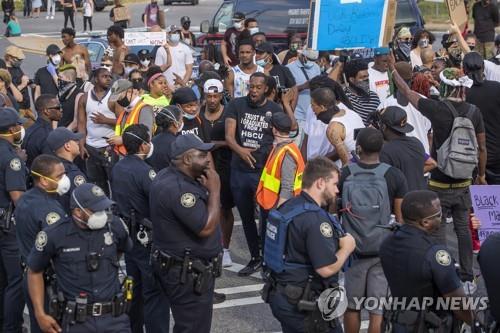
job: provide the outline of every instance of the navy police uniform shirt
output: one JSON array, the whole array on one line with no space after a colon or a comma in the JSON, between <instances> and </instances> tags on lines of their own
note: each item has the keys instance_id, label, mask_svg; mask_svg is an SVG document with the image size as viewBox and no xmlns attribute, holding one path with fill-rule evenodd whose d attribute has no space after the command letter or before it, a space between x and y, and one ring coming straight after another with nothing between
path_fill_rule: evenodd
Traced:
<instances>
[{"instance_id":1,"label":"navy police uniform shirt","mask_svg":"<svg viewBox=\"0 0 500 333\"><path fill-rule=\"evenodd\" d=\"M184 174L173 165L160 172L153 182L150 195L151 218L153 225L153 241L154 247L179 258L184 257L185 249L190 247L193 258L210 259L217 256L221 251L220 227L210 237L199 237L198 235L206 225L208 218L208 192L200 183Z\"/></svg>"},{"instance_id":2,"label":"navy police uniform shirt","mask_svg":"<svg viewBox=\"0 0 500 333\"><path fill-rule=\"evenodd\" d=\"M22 144L22 148L26 150L27 158L26 166L30 167L34 159L38 156L45 153L50 154L50 150L47 144L46 145L46 140L49 134L53 129L51 123L45 120L40 117L38 117L34 124L26 130L26 135L24 139Z\"/></svg>"},{"instance_id":3,"label":"navy police uniform shirt","mask_svg":"<svg viewBox=\"0 0 500 333\"><path fill-rule=\"evenodd\" d=\"M462 287L454 265L454 261L445 246L437 243L424 231L412 225L404 224L401 228L386 238L381 246L379 254L382 266L393 297L439 297Z\"/></svg>"},{"instance_id":4,"label":"navy police uniform shirt","mask_svg":"<svg viewBox=\"0 0 500 333\"><path fill-rule=\"evenodd\" d=\"M42 272L49 266L52 259L56 274L58 289L62 291L66 300L73 300L82 292L87 294L88 303L101 302L108 302L120 292L120 282L118 278L118 253L130 251L132 244L126 228L120 219L114 217L104 228L97 230L81 229L71 217L66 220L48 227L38 233L34 245L28 258L28 267L35 272ZM97 270L89 273L85 257L91 253L96 253L99 258L99 266Z\"/></svg>"},{"instance_id":5,"label":"navy police uniform shirt","mask_svg":"<svg viewBox=\"0 0 500 333\"><path fill-rule=\"evenodd\" d=\"M13 145L6 140L0 139L0 208L7 208L11 201L9 192L16 191L26 191L26 168L24 163L18 156Z\"/></svg>"},{"instance_id":6,"label":"navy police uniform shirt","mask_svg":"<svg viewBox=\"0 0 500 333\"><path fill-rule=\"evenodd\" d=\"M149 194L152 181L156 177L156 173L149 165L136 155L126 155L123 159L116 163L112 170L111 183L113 197L117 204L121 215L129 218L132 209L134 210L138 220L150 217L149 202Z\"/></svg>"},{"instance_id":7,"label":"navy police uniform shirt","mask_svg":"<svg viewBox=\"0 0 500 333\"><path fill-rule=\"evenodd\" d=\"M80 170L76 164L72 162L62 158L60 159L64 166L66 174L70 180L71 184L70 190L65 194L61 196L58 196L58 200L67 214L71 214L70 205L70 200L71 194L75 188L87 182L87 178L85 174Z\"/></svg>"},{"instance_id":8,"label":"navy police uniform shirt","mask_svg":"<svg viewBox=\"0 0 500 333\"><path fill-rule=\"evenodd\" d=\"M26 260L34 244L38 232L44 229L48 226L56 223L67 217L65 211L61 205L57 200L58 195L55 193L49 193L35 186L22 195L16 205L15 215L16 223L16 229L17 239L22 260Z\"/></svg>"},{"instance_id":9,"label":"navy police uniform shirt","mask_svg":"<svg viewBox=\"0 0 500 333\"><path fill-rule=\"evenodd\" d=\"M331 222L326 215L320 212L306 212L294 218L288 227L288 235L286 249L286 262L295 263L311 266L309 273L305 270L291 270L278 274L272 275L281 283L304 286L310 274L316 269L333 264L337 261L336 253L339 248L338 237L337 239ZM283 204L278 210L282 213L287 213L297 206L306 203L317 204L307 193L303 192L298 196L290 199ZM338 275L336 274L328 279L329 284L338 282ZM315 277L314 286L318 286L318 274L313 274Z\"/></svg>"},{"instance_id":10,"label":"navy police uniform shirt","mask_svg":"<svg viewBox=\"0 0 500 333\"><path fill-rule=\"evenodd\" d=\"M163 131L152 138L152 142L154 146L154 151L152 155L146 162L151 165L156 172L158 172L164 168L169 167L170 163L171 144L175 141L176 137L177 136L167 131Z\"/></svg>"}]
</instances>

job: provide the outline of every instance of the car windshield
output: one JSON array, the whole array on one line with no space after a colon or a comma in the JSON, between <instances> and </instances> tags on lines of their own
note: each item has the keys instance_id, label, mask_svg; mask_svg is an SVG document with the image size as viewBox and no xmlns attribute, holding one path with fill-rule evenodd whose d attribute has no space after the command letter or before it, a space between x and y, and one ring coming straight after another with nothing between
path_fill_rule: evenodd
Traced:
<instances>
[{"instance_id":1,"label":"car windshield","mask_svg":"<svg viewBox=\"0 0 500 333\"><path fill-rule=\"evenodd\" d=\"M224 2L219 9L215 16L214 21L214 26L217 30L219 32L225 32L228 28L232 26L232 20L234 3L232 2Z\"/></svg>"},{"instance_id":2,"label":"car windshield","mask_svg":"<svg viewBox=\"0 0 500 333\"><path fill-rule=\"evenodd\" d=\"M412 24L416 22L416 19L410 4L408 0L399 0L397 3L396 26L403 25L408 25Z\"/></svg>"}]
</instances>

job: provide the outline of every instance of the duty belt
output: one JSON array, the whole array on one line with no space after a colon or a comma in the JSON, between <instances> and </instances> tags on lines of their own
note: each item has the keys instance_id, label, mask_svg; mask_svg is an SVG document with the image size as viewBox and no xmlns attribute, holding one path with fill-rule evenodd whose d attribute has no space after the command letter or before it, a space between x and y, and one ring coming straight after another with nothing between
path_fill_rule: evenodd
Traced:
<instances>
[{"instance_id":1,"label":"duty belt","mask_svg":"<svg viewBox=\"0 0 500 333\"><path fill-rule=\"evenodd\" d=\"M472 185L472 180L468 180L463 182L450 184L446 183L439 182L431 179L430 181L429 179L429 186L432 187L442 189L455 189L466 188Z\"/></svg>"},{"instance_id":2,"label":"duty belt","mask_svg":"<svg viewBox=\"0 0 500 333\"><path fill-rule=\"evenodd\" d=\"M97 302L92 304L87 304L87 315L95 317L98 317L102 315L108 314L113 312L113 303L111 302L99 303L101 302Z\"/></svg>"}]
</instances>

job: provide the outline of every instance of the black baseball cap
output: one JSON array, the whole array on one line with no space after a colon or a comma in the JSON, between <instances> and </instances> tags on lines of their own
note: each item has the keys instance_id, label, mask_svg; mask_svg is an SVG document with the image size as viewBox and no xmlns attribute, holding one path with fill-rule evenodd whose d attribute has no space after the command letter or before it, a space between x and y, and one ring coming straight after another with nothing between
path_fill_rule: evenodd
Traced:
<instances>
[{"instance_id":1,"label":"black baseball cap","mask_svg":"<svg viewBox=\"0 0 500 333\"><path fill-rule=\"evenodd\" d=\"M0 130L6 130L11 127L19 124L23 124L26 120L23 118L21 118L16 110L10 107L1 107L0 110Z\"/></svg>"},{"instance_id":2,"label":"black baseball cap","mask_svg":"<svg viewBox=\"0 0 500 333\"><path fill-rule=\"evenodd\" d=\"M46 55L50 56L51 55L55 55L63 52L61 50L56 44L51 44L47 46L46 51Z\"/></svg>"},{"instance_id":3,"label":"black baseball cap","mask_svg":"<svg viewBox=\"0 0 500 333\"><path fill-rule=\"evenodd\" d=\"M59 127L51 131L46 140L46 142L50 150L54 152L56 151L66 143L73 140L74 141L80 140L84 137L83 133L74 133L66 128L62 127Z\"/></svg>"},{"instance_id":4,"label":"black baseball cap","mask_svg":"<svg viewBox=\"0 0 500 333\"><path fill-rule=\"evenodd\" d=\"M393 130L400 133L408 133L414 130L414 128L411 124L407 123L407 115L405 110L397 106L390 106L380 111L380 118L381 122Z\"/></svg>"},{"instance_id":5,"label":"black baseball cap","mask_svg":"<svg viewBox=\"0 0 500 333\"><path fill-rule=\"evenodd\" d=\"M184 23L190 22L188 23L192 22L191 21L189 17L187 16L183 16L180 20L182 26Z\"/></svg>"},{"instance_id":6,"label":"black baseball cap","mask_svg":"<svg viewBox=\"0 0 500 333\"><path fill-rule=\"evenodd\" d=\"M274 49L272 44L269 42L264 42L256 46L256 52L263 52L267 53L272 54L274 53Z\"/></svg>"},{"instance_id":7,"label":"black baseball cap","mask_svg":"<svg viewBox=\"0 0 500 333\"><path fill-rule=\"evenodd\" d=\"M85 183L77 187L76 187L72 193L70 201L70 209L79 208L83 208L91 210L93 212L102 211L108 209L115 203L108 198L102 189L98 186L94 184L89 183Z\"/></svg>"},{"instance_id":8,"label":"black baseball cap","mask_svg":"<svg viewBox=\"0 0 500 333\"><path fill-rule=\"evenodd\" d=\"M176 90L173 94L171 104L181 104L179 105L190 103L195 101L199 101L196 95L192 89L187 87L181 87Z\"/></svg>"},{"instance_id":9,"label":"black baseball cap","mask_svg":"<svg viewBox=\"0 0 500 333\"><path fill-rule=\"evenodd\" d=\"M194 149L202 151L209 151L213 149L215 145L211 143L204 143L199 137L191 133L184 135L178 136L175 140L171 145L171 150L170 157L175 158L183 154L189 150Z\"/></svg>"},{"instance_id":10,"label":"black baseball cap","mask_svg":"<svg viewBox=\"0 0 500 333\"><path fill-rule=\"evenodd\" d=\"M276 112L272 115L271 120L271 125L279 131L288 133L291 131L292 123L291 119L290 118L286 113L282 112Z\"/></svg>"},{"instance_id":11,"label":"black baseball cap","mask_svg":"<svg viewBox=\"0 0 500 333\"><path fill-rule=\"evenodd\" d=\"M130 63L138 65L140 64L140 61L139 56L134 53L130 53L126 55L123 62L126 63Z\"/></svg>"},{"instance_id":12,"label":"black baseball cap","mask_svg":"<svg viewBox=\"0 0 500 333\"><path fill-rule=\"evenodd\" d=\"M232 18L233 21L240 21L245 19L246 18L244 13L240 12L235 12Z\"/></svg>"}]
</instances>

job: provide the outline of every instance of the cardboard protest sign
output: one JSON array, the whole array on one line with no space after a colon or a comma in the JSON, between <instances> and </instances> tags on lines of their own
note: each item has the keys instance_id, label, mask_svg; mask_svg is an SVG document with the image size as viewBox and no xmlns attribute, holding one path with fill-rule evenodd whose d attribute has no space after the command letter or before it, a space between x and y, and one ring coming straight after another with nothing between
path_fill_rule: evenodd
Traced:
<instances>
[{"instance_id":1,"label":"cardboard protest sign","mask_svg":"<svg viewBox=\"0 0 500 333\"><path fill-rule=\"evenodd\" d=\"M479 239L481 243L490 235L493 233L500 232L500 185L474 185L470 187L470 192L474 213L481 222L481 226L478 232Z\"/></svg>"},{"instance_id":2,"label":"cardboard protest sign","mask_svg":"<svg viewBox=\"0 0 500 333\"><path fill-rule=\"evenodd\" d=\"M308 35L308 47L318 50L348 49L361 48L375 48L381 46L386 46L392 37L395 22L397 1L395 0L313 0L311 3L311 14Z\"/></svg>"},{"instance_id":3,"label":"cardboard protest sign","mask_svg":"<svg viewBox=\"0 0 500 333\"><path fill-rule=\"evenodd\" d=\"M462 31L463 31L468 21L468 17L466 12L464 0L446 0L447 8L448 8L451 21L458 25L461 30Z\"/></svg>"},{"instance_id":4,"label":"cardboard protest sign","mask_svg":"<svg viewBox=\"0 0 500 333\"><path fill-rule=\"evenodd\" d=\"M127 7L125 6L121 7L116 7L113 9L114 13L114 22L129 20L130 19L130 15Z\"/></svg>"},{"instance_id":5,"label":"cardboard protest sign","mask_svg":"<svg viewBox=\"0 0 500 333\"><path fill-rule=\"evenodd\" d=\"M160 45L164 45L167 41L166 34L165 32L125 32L124 41L125 45L130 46Z\"/></svg>"}]
</instances>

